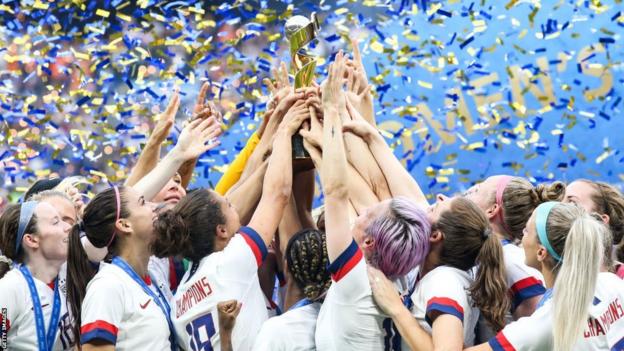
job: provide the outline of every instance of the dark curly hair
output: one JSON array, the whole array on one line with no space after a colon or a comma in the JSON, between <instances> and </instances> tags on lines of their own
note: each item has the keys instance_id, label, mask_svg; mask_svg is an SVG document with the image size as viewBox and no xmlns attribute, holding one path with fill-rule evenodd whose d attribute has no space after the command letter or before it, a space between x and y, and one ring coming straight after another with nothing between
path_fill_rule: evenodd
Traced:
<instances>
[{"instance_id":1,"label":"dark curly hair","mask_svg":"<svg viewBox=\"0 0 624 351\"><path fill-rule=\"evenodd\" d=\"M197 262L214 251L215 237L215 231L218 225L225 224L226 220L215 193L205 189L197 189L183 198L174 208L159 215L158 219L155 223L155 230L157 237L152 246L153 253L158 257L181 256L195 262Z\"/></svg>"}]
</instances>

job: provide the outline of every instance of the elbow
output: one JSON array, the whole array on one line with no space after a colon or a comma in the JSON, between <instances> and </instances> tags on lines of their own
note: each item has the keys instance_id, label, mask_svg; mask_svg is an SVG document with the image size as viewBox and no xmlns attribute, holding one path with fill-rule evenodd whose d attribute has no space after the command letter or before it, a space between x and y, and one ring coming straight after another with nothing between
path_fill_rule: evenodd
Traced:
<instances>
[{"instance_id":1,"label":"elbow","mask_svg":"<svg viewBox=\"0 0 624 351\"><path fill-rule=\"evenodd\" d=\"M325 197L336 198L348 198L348 189L346 185L347 184L342 184L334 183L336 184L328 183L330 184L325 184L323 188L324 194Z\"/></svg>"},{"instance_id":2,"label":"elbow","mask_svg":"<svg viewBox=\"0 0 624 351\"><path fill-rule=\"evenodd\" d=\"M275 187L270 190L271 194L270 196L275 205L278 206L282 207L286 206L289 201L291 194L291 187L289 186L283 185L285 186Z\"/></svg>"}]
</instances>

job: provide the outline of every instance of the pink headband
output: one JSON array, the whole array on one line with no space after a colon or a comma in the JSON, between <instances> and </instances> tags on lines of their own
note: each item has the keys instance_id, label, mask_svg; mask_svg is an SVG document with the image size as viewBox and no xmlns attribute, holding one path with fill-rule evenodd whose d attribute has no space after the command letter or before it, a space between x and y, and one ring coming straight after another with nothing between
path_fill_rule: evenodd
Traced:
<instances>
[{"instance_id":1,"label":"pink headband","mask_svg":"<svg viewBox=\"0 0 624 351\"><path fill-rule=\"evenodd\" d=\"M113 233L110 240L107 244L106 247L110 246L116 235L116 226L115 228L116 223L120 218L121 206L121 202L119 190L117 186L113 187L115 193L116 203L116 219L114 223L114 226Z\"/></svg>"},{"instance_id":2,"label":"pink headband","mask_svg":"<svg viewBox=\"0 0 624 351\"><path fill-rule=\"evenodd\" d=\"M496 203L500 208L499 214L500 216L500 221L502 225L507 232L511 234L511 232L507 226L504 219L503 202L503 194L508 184L514 177L506 175L502 175L500 179L497 184L496 191Z\"/></svg>"}]
</instances>

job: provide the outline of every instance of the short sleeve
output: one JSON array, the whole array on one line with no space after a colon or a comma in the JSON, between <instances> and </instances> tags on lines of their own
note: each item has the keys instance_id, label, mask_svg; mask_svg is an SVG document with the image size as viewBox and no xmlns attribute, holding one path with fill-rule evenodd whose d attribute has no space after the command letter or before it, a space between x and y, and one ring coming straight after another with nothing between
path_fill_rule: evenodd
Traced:
<instances>
[{"instance_id":1,"label":"short sleeve","mask_svg":"<svg viewBox=\"0 0 624 351\"><path fill-rule=\"evenodd\" d=\"M550 316L550 305L547 305L535 311L533 315L521 318L515 322L509 324L493 338L487 342L494 351L538 350L553 350L552 339L552 320Z\"/></svg>"},{"instance_id":2,"label":"short sleeve","mask_svg":"<svg viewBox=\"0 0 624 351\"><path fill-rule=\"evenodd\" d=\"M512 310L514 310L525 301L531 298L542 295L544 294L546 290L539 276L530 271L532 270L523 263L515 260L507 258L505 266L509 288L512 298Z\"/></svg>"},{"instance_id":3,"label":"short sleeve","mask_svg":"<svg viewBox=\"0 0 624 351\"><path fill-rule=\"evenodd\" d=\"M258 269L265 259L268 251L264 242L258 233L253 229L249 227L241 227L231 240L223 251L218 263L218 269L224 279L243 280L247 280L256 275Z\"/></svg>"},{"instance_id":4,"label":"short sleeve","mask_svg":"<svg viewBox=\"0 0 624 351\"><path fill-rule=\"evenodd\" d=\"M364 295L370 294L370 286L365 262L362 251L354 240L328 267L333 281L334 290L344 299L352 299Z\"/></svg>"},{"instance_id":5,"label":"short sleeve","mask_svg":"<svg viewBox=\"0 0 624 351\"><path fill-rule=\"evenodd\" d=\"M124 302L123 298L124 294L122 286L103 279L95 279L88 287L85 298L82 305L81 318L80 338L81 344L85 344L95 340L103 341L115 345L117 340L118 328L123 318Z\"/></svg>"},{"instance_id":6,"label":"short sleeve","mask_svg":"<svg viewBox=\"0 0 624 351\"><path fill-rule=\"evenodd\" d=\"M431 327L436 317L442 314L447 314L455 316L463 323L464 321L464 312L471 308L467 295L467 292L456 275L445 273L438 274L434 281L428 281L424 293L424 298L426 303L425 320Z\"/></svg>"}]
</instances>

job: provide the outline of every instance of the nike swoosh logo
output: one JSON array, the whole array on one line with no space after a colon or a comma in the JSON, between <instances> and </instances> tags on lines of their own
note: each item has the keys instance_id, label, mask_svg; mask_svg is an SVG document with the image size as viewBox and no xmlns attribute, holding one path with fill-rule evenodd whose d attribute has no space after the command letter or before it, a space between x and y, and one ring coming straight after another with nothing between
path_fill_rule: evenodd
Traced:
<instances>
[{"instance_id":1,"label":"nike swoosh logo","mask_svg":"<svg viewBox=\"0 0 624 351\"><path fill-rule=\"evenodd\" d=\"M151 301L151 299L150 299L144 304L140 304L140 306L143 310L144 309L148 306Z\"/></svg>"}]
</instances>

